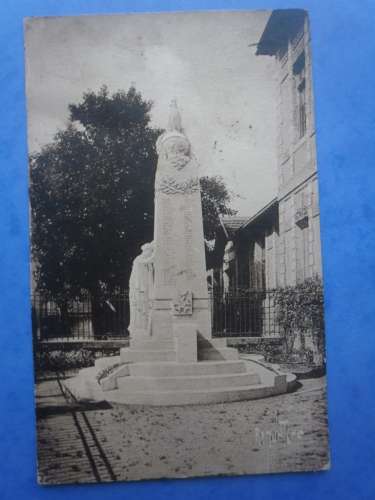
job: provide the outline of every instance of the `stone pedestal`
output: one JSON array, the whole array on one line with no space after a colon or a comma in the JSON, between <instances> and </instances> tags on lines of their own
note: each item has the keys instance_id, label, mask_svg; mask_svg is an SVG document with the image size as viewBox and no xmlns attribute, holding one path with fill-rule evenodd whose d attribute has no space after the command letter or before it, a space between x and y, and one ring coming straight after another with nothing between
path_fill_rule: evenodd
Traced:
<instances>
[{"instance_id":1,"label":"stone pedestal","mask_svg":"<svg viewBox=\"0 0 375 500\"><path fill-rule=\"evenodd\" d=\"M176 349L176 359L177 363L186 363L197 362L198 360L197 352L198 348L197 337L196 324L183 323L181 324L174 324L174 333Z\"/></svg>"}]
</instances>

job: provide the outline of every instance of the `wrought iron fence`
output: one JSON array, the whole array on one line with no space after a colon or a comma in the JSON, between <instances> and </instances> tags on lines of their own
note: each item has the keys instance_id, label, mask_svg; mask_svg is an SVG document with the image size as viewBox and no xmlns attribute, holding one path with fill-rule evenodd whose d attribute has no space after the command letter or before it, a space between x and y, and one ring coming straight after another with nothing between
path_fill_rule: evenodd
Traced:
<instances>
[{"instance_id":1,"label":"wrought iron fence","mask_svg":"<svg viewBox=\"0 0 375 500\"><path fill-rule=\"evenodd\" d=\"M94 305L88 295L84 296L79 299L73 300L60 304L40 294L33 294L32 299L32 325L34 339L41 340L64 339L68 340L97 339L108 339L128 336L127 327L129 323L129 300L128 293L124 292Z\"/></svg>"},{"instance_id":2,"label":"wrought iron fence","mask_svg":"<svg viewBox=\"0 0 375 500\"><path fill-rule=\"evenodd\" d=\"M233 337L237 336L250 337L275 337L279 336L279 330L276 318L276 313L274 304L272 291L249 291L235 290L237 291L224 293L214 292L211 299L212 321L212 332L214 337Z\"/></svg>"},{"instance_id":3,"label":"wrought iron fence","mask_svg":"<svg viewBox=\"0 0 375 500\"><path fill-rule=\"evenodd\" d=\"M129 298L128 293L124 292L104 301L94 308L89 296L61 305L38 294L32 296L32 318L34 338L39 341L58 339L63 340L88 340L93 339L100 340L116 338L123 338L128 336L129 312ZM272 291L254 291L223 293L216 291L210 295L212 326L213 337L231 337L235 336L262 337L278 336L279 332L277 323Z\"/></svg>"}]
</instances>

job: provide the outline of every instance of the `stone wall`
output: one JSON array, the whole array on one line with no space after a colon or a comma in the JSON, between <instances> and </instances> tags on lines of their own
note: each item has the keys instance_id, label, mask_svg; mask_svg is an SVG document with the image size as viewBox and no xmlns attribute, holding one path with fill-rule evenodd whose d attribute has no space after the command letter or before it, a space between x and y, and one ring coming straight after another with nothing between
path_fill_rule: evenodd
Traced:
<instances>
[{"instance_id":1,"label":"stone wall","mask_svg":"<svg viewBox=\"0 0 375 500\"><path fill-rule=\"evenodd\" d=\"M315 132L311 70L310 35L307 17L298 33L288 42L288 46L276 54L278 65L279 97L277 105L279 124L278 149L279 179L279 239L277 283L279 286L292 285L316 274L321 275L320 225L315 139Z\"/></svg>"}]
</instances>

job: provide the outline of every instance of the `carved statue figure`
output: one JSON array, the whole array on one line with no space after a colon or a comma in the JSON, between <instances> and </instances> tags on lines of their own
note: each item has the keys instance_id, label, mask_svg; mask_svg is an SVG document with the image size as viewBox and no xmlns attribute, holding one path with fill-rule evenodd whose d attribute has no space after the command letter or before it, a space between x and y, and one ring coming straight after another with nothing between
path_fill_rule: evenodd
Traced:
<instances>
[{"instance_id":1,"label":"carved statue figure","mask_svg":"<svg viewBox=\"0 0 375 500\"><path fill-rule=\"evenodd\" d=\"M177 131L183 133L181 118L180 114L177 107L177 103L176 99L172 99L170 106L170 112L169 116L168 127L167 126L168 131Z\"/></svg>"},{"instance_id":2,"label":"carved statue figure","mask_svg":"<svg viewBox=\"0 0 375 500\"><path fill-rule=\"evenodd\" d=\"M151 333L151 314L154 279L154 243L145 243L141 248L142 253L134 259L129 282L129 294L130 316L129 332L131 336L139 334L143 335Z\"/></svg>"}]
</instances>

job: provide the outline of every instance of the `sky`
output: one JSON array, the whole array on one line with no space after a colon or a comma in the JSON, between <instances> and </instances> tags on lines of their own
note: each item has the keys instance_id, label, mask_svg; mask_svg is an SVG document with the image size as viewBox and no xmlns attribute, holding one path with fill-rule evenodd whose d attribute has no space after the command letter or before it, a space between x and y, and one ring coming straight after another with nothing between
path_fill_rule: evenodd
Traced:
<instances>
[{"instance_id":1,"label":"sky","mask_svg":"<svg viewBox=\"0 0 375 500\"><path fill-rule=\"evenodd\" d=\"M255 43L259 40L271 12L266 11L239 11L235 12L207 12L32 18L27 21L25 29L26 61L26 83L28 103L28 139L30 152L38 151L42 146L52 141L57 130L65 128L68 118L68 103L78 103L87 89L97 91L105 83L110 91L126 90L133 84L146 100L152 100L151 125L165 129L167 125L170 100L176 99L182 118L182 123L200 165L200 175L221 175L234 196L232 206L242 216L251 216L277 195L276 130L276 84L275 60L270 56L255 56Z\"/></svg>"}]
</instances>

